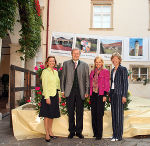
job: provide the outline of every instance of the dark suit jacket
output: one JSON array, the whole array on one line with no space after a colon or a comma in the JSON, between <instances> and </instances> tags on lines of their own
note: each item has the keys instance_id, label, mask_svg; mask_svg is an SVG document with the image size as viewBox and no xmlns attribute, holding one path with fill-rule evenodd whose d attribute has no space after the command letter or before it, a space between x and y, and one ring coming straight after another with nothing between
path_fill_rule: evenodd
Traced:
<instances>
[{"instance_id":1,"label":"dark suit jacket","mask_svg":"<svg viewBox=\"0 0 150 146\"><path fill-rule=\"evenodd\" d=\"M63 63L63 68L61 82L61 91L64 92L66 97L68 97L69 96L73 85L74 77L74 72L75 72L74 68L74 64L73 60L70 60ZM82 99L85 99L85 94L89 94L89 69L88 64L82 61L80 61L80 63L77 68L78 81L80 93Z\"/></svg>"},{"instance_id":2,"label":"dark suit jacket","mask_svg":"<svg viewBox=\"0 0 150 146\"><path fill-rule=\"evenodd\" d=\"M119 66L116 72L114 82L114 92L122 96L123 97L127 97L128 89L128 72L126 68L127 67L124 67L120 65ZM113 68L111 72L111 88L112 86L113 76L114 68Z\"/></svg>"}]
</instances>

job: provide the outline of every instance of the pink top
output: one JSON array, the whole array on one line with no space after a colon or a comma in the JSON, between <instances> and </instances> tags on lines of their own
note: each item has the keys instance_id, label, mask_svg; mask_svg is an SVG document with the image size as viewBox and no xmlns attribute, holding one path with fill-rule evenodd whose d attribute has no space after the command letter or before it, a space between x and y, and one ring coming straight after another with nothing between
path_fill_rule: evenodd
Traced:
<instances>
[{"instance_id":1,"label":"pink top","mask_svg":"<svg viewBox=\"0 0 150 146\"><path fill-rule=\"evenodd\" d=\"M109 84L110 76L109 71L106 69L102 69L99 74L98 79L98 85L99 91L99 95L104 95L104 91L108 92L110 89L110 82ZM90 97L92 95L93 89L93 82L94 70L92 70L90 74Z\"/></svg>"}]
</instances>

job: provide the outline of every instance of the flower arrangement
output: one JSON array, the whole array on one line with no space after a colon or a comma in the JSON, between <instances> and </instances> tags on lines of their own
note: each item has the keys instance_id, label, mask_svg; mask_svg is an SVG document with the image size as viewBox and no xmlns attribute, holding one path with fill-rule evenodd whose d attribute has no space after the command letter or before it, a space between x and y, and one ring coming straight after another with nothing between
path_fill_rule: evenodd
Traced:
<instances>
[{"instance_id":1,"label":"flower arrangement","mask_svg":"<svg viewBox=\"0 0 150 146\"><path fill-rule=\"evenodd\" d=\"M36 65L34 68L34 69L37 73L39 78L41 77L42 72L45 68L45 67L41 62L39 69Z\"/></svg>"},{"instance_id":2,"label":"flower arrangement","mask_svg":"<svg viewBox=\"0 0 150 146\"><path fill-rule=\"evenodd\" d=\"M60 108L61 114L65 115L66 113L68 115L66 103L66 98L61 97ZM85 98L84 105L84 109L90 110L91 104L89 96L88 98Z\"/></svg>"},{"instance_id":3,"label":"flower arrangement","mask_svg":"<svg viewBox=\"0 0 150 146\"><path fill-rule=\"evenodd\" d=\"M35 91L35 96L33 100L33 104L35 104L35 108L37 111L37 113L39 113L40 107L41 106L42 92L43 91L41 87L35 87L34 93ZM42 72L45 68L45 67L41 62L39 67L35 66L34 69L37 73L39 79L40 79Z\"/></svg>"},{"instance_id":4,"label":"flower arrangement","mask_svg":"<svg viewBox=\"0 0 150 146\"><path fill-rule=\"evenodd\" d=\"M58 71L58 75L61 80L62 70L63 68L60 62L59 64L53 69Z\"/></svg>"},{"instance_id":5,"label":"flower arrangement","mask_svg":"<svg viewBox=\"0 0 150 146\"><path fill-rule=\"evenodd\" d=\"M66 113L68 115L66 103L66 98L61 97L60 108L61 114L65 115ZM90 97L86 98L85 97L84 104L84 109L90 110L91 106L91 104ZM124 105L124 110L128 110L128 106L129 104L132 100L130 98L131 94L128 90L127 99L127 101ZM105 111L108 110L109 106L110 107L109 95L106 95L107 100L106 98L106 100L104 109Z\"/></svg>"},{"instance_id":6,"label":"flower arrangement","mask_svg":"<svg viewBox=\"0 0 150 146\"><path fill-rule=\"evenodd\" d=\"M35 95L33 103L35 104L35 108L39 114L41 104L42 94L42 88L40 87L36 87L35 90Z\"/></svg>"},{"instance_id":7,"label":"flower arrangement","mask_svg":"<svg viewBox=\"0 0 150 146\"><path fill-rule=\"evenodd\" d=\"M22 98L22 99L18 101L18 105L20 106L27 103L31 102L31 99L29 99L25 97Z\"/></svg>"},{"instance_id":8,"label":"flower arrangement","mask_svg":"<svg viewBox=\"0 0 150 146\"><path fill-rule=\"evenodd\" d=\"M61 114L66 115L64 114L68 114L67 109L66 102L66 98L61 97L60 108ZM84 104L84 109L89 110L91 109L91 104L90 97L86 98L85 97ZM107 97L106 95L107 99L105 103L105 110L107 110L110 106L109 97L107 94Z\"/></svg>"},{"instance_id":9,"label":"flower arrangement","mask_svg":"<svg viewBox=\"0 0 150 146\"><path fill-rule=\"evenodd\" d=\"M128 110L128 106L129 104L132 100L130 98L131 94L128 90L126 102L124 105L124 110Z\"/></svg>"}]
</instances>

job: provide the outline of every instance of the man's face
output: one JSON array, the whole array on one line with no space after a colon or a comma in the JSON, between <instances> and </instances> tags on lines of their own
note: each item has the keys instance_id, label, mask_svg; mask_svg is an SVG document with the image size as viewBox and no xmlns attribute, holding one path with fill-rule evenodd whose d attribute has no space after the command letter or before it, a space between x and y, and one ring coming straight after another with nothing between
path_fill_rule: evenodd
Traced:
<instances>
[{"instance_id":1,"label":"man's face","mask_svg":"<svg viewBox=\"0 0 150 146\"><path fill-rule=\"evenodd\" d=\"M73 50L72 55L72 59L75 61L79 60L80 55L80 51L78 50Z\"/></svg>"}]
</instances>

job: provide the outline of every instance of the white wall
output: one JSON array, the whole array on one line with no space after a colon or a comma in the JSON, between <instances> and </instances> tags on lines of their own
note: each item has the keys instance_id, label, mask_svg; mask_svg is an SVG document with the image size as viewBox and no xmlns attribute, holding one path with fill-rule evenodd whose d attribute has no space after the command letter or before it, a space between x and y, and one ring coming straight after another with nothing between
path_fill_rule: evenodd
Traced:
<instances>
[{"instance_id":1,"label":"white wall","mask_svg":"<svg viewBox=\"0 0 150 146\"><path fill-rule=\"evenodd\" d=\"M102 36L131 36L131 37L135 36L135 37L139 36L141 37L150 36L150 34L148 30L149 24L148 25L149 19L149 15L148 0L114 0L114 7L113 5L114 10L113 14L114 30L110 31L99 31L97 30L93 31L89 29L90 27L90 16L91 10L90 12L91 5L90 0L50 0L50 32L54 31L61 32L79 33L84 34L98 34Z\"/></svg>"},{"instance_id":2,"label":"white wall","mask_svg":"<svg viewBox=\"0 0 150 146\"><path fill-rule=\"evenodd\" d=\"M49 24L50 22L49 29L49 42L48 42L50 45L51 32L60 32L80 34L84 34L88 35L89 34L103 36L112 36L133 37L150 37L150 32L148 31L149 25L149 1L147 0L114 0L113 9L113 27L114 29L109 31L99 30L95 30L89 29L90 27L91 2L91 1L92 0L50 0L50 15ZM44 29L43 31L42 38L42 56L43 63L45 60L46 48L47 14L47 1L44 1L43 8L43 12L42 16ZM130 84L129 88L130 89L132 94L133 91L133 95L138 96L149 97L150 93L148 94L150 86L150 83L145 86L141 84ZM131 64L144 65L149 65L150 67L150 62L137 62L131 62L127 61L129 62L122 62L122 65L126 66L129 70L129 65ZM68 57L56 56L57 61L61 63L71 58L72 57ZM93 64L93 59L81 59L89 64ZM105 61L105 64L111 64L111 61ZM144 90L143 94L139 90L139 89Z\"/></svg>"}]
</instances>

